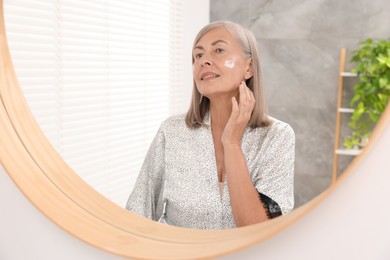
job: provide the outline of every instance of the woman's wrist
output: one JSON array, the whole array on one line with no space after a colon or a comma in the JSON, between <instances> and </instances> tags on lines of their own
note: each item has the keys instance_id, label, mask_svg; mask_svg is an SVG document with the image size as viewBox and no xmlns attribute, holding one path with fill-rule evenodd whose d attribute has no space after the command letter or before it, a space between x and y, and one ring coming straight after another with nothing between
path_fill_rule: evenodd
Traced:
<instances>
[{"instance_id":1,"label":"woman's wrist","mask_svg":"<svg viewBox=\"0 0 390 260\"><path fill-rule=\"evenodd\" d=\"M241 142L227 141L222 141L222 144L225 151L227 150L240 149L241 151Z\"/></svg>"}]
</instances>

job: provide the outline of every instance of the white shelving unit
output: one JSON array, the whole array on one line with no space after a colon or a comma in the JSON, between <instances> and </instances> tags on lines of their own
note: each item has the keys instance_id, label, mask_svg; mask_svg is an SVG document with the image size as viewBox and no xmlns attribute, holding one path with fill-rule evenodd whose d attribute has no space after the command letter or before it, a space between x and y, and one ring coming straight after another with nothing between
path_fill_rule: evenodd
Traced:
<instances>
[{"instance_id":1,"label":"white shelving unit","mask_svg":"<svg viewBox=\"0 0 390 260\"><path fill-rule=\"evenodd\" d=\"M342 108L338 108L338 112L341 113L353 113L354 111L354 109L350 108L346 108L340 107Z\"/></svg>"},{"instance_id":2,"label":"white shelving unit","mask_svg":"<svg viewBox=\"0 0 390 260\"><path fill-rule=\"evenodd\" d=\"M336 154L341 155L356 156L360 154L361 152L361 150L359 149L337 149L335 152Z\"/></svg>"},{"instance_id":3,"label":"white shelving unit","mask_svg":"<svg viewBox=\"0 0 390 260\"><path fill-rule=\"evenodd\" d=\"M349 156L356 156L360 154L362 150L356 149L340 149L340 141L341 115L344 113L353 113L354 109L342 107L343 94L344 90L344 78L349 77L354 77L358 76L354 73L349 72L345 72L346 49L342 48L340 52L340 61L338 89L338 95L336 119L335 139L334 150L333 170L332 183L333 184L336 182L338 174L338 169L339 157L340 155Z\"/></svg>"},{"instance_id":4,"label":"white shelving unit","mask_svg":"<svg viewBox=\"0 0 390 260\"><path fill-rule=\"evenodd\" d=\"M355 77L358 75L356 73L348 72L340 72L340 75L343 77Z\"/></svg>"}]
</instances>

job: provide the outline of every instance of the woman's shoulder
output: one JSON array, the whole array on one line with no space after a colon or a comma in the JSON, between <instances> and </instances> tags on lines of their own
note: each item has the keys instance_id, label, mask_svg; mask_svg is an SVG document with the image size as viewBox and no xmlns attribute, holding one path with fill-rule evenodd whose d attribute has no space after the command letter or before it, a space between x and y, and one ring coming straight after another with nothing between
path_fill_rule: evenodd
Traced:
<instances>
[{"instance_id":1,"label":"woman's shoulder","mask_svg":"<svg viewBox=\"0 0 390 260\"><path fill-rule=\"evenodd\" d=\"M268 116L271 121L272 122L271 127L275 129L285 129L290 131L294 131L293 130L289 123L282 121L279 119L269 116Z\"/></svg>"},{"instance_id":2,"label":"woman's shoulder","mask_svg":"<svg viewBox=\"0 0 390 260\"><path fill-rule=\"evenodd\" d=\"M269 116L267 117L270 119L271 123L269 126L257 128L258 130L259 128L259 132L265 133L268 135L279 135L283 134L286 135L295 136L293 128L290 125L290 124L279 119Z\"/></svg>"},{"instance_id":3,"label":"woman's shoulder","mask_svg":"<svg viewBox=\"0 0 390 260\"><path fill-rule=\"evenodd\" d=\"M280 120L269 116L271 123L269 126L255 128L254 131L249 131L247 138L248 142L253 142L257 144L261 144L262 149L268 149L271 147L289 147L294 146L295 142L295 134L293 129L289 123Z\"/></svg>"},{"instance_id":4,"label":"woman's shoulder","mask_svg":"<svg viewBox=\"0 0 390 260\"><path fill-rule=\"evenodd\" d=\"M177 114L169 117L162 122L160 129L169 130L177 130L181 129L186 128L185 119L185 114Z\"/></svg>"}]
</instances>

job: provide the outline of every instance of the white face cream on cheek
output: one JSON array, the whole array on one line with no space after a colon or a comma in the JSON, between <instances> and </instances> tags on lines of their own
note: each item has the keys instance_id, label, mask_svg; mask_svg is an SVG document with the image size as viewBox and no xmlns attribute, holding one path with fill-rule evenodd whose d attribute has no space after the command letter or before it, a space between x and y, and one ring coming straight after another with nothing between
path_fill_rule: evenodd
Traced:
<instances>
[{"instance_id":1,"label":"white face cream on cheek","mask_svg":"<svg viewBox=\"0 0 390 260\"><path fill-rule=\"evenodd\" d=\"M224 62L224 66L231 69L234 68L235 64L235 59L229 59L231 60L227 60Z\"/></svg>"}]
</instances>

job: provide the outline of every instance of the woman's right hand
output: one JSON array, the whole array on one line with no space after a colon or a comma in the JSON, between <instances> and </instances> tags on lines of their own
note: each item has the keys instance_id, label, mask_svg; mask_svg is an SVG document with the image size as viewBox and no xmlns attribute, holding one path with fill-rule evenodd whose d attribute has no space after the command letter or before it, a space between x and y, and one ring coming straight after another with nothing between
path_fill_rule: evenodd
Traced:
<instances>
[{"instance_id":1,"label":"woman's right hand","mask_svg":"<svg viewBox=\"0 0 390 260\"><path fill-rule=\"evenodd\" d=\"M239 103L234 96L232 99L232 112L223 132L221 140L223 145L237 145L241 146L241 139L250 119L256 102L254 96L252 92L246 85L244 81L242 81L239 87Z\"/></svg>"}]
</instances>

